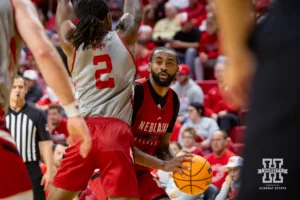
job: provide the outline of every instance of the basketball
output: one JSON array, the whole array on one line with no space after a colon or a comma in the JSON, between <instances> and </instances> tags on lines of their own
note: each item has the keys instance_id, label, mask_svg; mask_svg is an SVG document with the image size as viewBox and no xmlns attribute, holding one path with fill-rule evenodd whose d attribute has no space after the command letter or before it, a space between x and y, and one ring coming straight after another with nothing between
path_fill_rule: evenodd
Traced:
<instances>
[{"instance_id":1,"label":"basketball","mask_svg":"<svg viewBox=\"0 0 300 200\"><path fill-rule=\"evenodd\" d=\"M174 171L173 178L175 183L178 189L187 194L194 195L202 194L210 186L212 179L212 170L209 162L204 158L200 156L194 155L193 158L194 162L183 162L184 165L189 166L190 166L190 170L186 170L182 169L182 170L186 177L182 177L179 173L175 172Z\"/></svg>"}]
</instances>

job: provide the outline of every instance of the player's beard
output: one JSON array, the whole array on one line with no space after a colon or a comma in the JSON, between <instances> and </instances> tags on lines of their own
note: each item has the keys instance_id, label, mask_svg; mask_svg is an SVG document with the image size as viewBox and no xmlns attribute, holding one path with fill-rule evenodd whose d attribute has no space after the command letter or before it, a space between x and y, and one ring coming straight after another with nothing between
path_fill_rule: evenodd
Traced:
<instances>
[{"instance_id":1,"label":"player's beard","mask_svg":"<svg viewBox=\"0 0 300 200\"><path fill-rule=\"evenodd\" d=\"M160 86L161 87L169 87L174 79L175 79L176 75L176 73L173 75L171 75L165 71L157 73L157 75L151 68L151 75L156 84ZM161 80L159 76L160 73L164 73L168 75L168 78L165 80Z\"/></svg>"}]
</instances>

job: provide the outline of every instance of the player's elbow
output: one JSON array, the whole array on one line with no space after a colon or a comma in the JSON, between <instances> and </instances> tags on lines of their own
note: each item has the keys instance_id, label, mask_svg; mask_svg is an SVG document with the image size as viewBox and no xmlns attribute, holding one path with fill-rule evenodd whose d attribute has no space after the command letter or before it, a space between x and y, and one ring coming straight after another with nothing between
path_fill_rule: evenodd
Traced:
<instances>
[{"instance_id":1,"label":"player's elbow","mask_svg":"<svg viewBox=\"0 0 300 200\"><path fill-rule=\"evenodd\" d=\"M54 53L54 48L49 44L44 43L42 44L36 46L38 47L31 49L32 53L37 61L38 60L39 60L47 58L52 57L53 51Z\"/></svg>"}]
</instances>

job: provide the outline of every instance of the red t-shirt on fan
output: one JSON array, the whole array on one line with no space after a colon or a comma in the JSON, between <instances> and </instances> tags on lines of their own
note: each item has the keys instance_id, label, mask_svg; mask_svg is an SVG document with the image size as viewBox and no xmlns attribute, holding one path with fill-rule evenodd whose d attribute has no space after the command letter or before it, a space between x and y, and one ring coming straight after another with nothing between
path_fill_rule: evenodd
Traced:
<instances>
[{"instance_id":1,"label":"red t-shirt on fan","mask_svg":"<svg viewBox=\"0 0 300 200\"><path fill-rule=\"evenodd\" d=\"M206 156L205 157L210 164L213 172L213 176L212 183L213 184L220 190L224 182L226 177L228 174L228 172L224 172L222 168L223 166L227 165L228 161L230 157L235 156L235 154L229 150L226 150L224 154L220 157L216 157L214 153L212 153Z\"/></svg>"},{"instance_id":2,"label":"red t-shirt on fan","mask_svg":"<svg viewBox=\"0 0 300 200\"><path fill-rule=\"evenodd\" d=\"M63 118L59 126L51 132L52 139L55 144L58 143L62 142L66 142L66 140L69 136L68 130L67 127L67 119L65 118Z\"/></svg>"},{"instance_id":3,"label":"red t-shirt on fan","mask_svg":"<svg viewBox=\"0 0 300 200\"><path fill-rule=\"evenodd\" d=\"M173 91L169 88L167 99L164 107L160 108L156 105L151 94L146 78L143 78L136 81L142 84L144 92L144 98L142 105L138 111L136 116L132 124L132 131L134 135L135 141L135 146L144 152L148 154L153 155L162 137L166 132L173 117ZM143 170L148 170L148 168L138 165L136 165L136 171Z\"/></svg>"}]
</instances>

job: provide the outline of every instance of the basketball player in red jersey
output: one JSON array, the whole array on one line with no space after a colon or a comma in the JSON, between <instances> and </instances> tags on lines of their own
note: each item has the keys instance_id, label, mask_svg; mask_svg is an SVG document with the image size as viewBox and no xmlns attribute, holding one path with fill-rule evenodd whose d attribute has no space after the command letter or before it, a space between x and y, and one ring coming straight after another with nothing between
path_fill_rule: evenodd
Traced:
<instances>
[{"instance_id":1,"label":"basketball player in red jersey","mask_svg":"<svg viewBox=\"0 0 300 200\"><path fill-rule=\"evenodd\" d=\"M134 95L134 99L132 121L132 130L135 140L135 167L139 188L140 200L164 200L169 198L164 189L160 187L151 174L149 168L163 170L169 172L176 171L183 175L182 169L190 169L181 163L185 161L192 161L191 155L176 157L170 152L169 145L170 137L177 118L180 104L176 93L170 87L171 83L174 79L178 71L178 58L176 53L173 49L162 47L158 47L151 53L149 67L150 76L136 81ZM88 190L91 190L96 197L101 196L101 184L99 180L102 175L100 170L97 178L93 177L90 182L90 186Z\"/></svg>"},{"instance_id":2,"label":"basketball player in red jersey","mask_svg":"<svg viewBox=\"0 0 300 200\"><path fill-rule=\"evenodd\" d=\"M55 49L48 38L42 25L39 20L36 10L32 3L28 0L1 0L0 3L0 96L0 199L11 200L32 200L33 196L31 188L31 183L25 166L22 159L19 154L14 142L5 126L5 122L4 115L6 114L9 103L9 93L12 85L12 81L18 70L18 58L22 44L22 39L28 45L37 62L41 67L40 70L49 86L53 89L63 105L70 120L68 125L72 136L80 136L82 143L80 150L82 156L85 157L88 153L91 147L91 139L86 125L78 110L75 105L75 100L72 92L71 85L66 72L62 61ZM52 178L50 169L45 181L50 182Z\"/></svg>"},{"instance_id":3,"label":"basketball player in red jersey","mask_svg":"<svg viewBox=\"0 0 300 200\"><path fill-rule=\"evenodd\" d=\"M78 192L85 189L89 180L95 169L99 168L101 172L101 183L104 187L104 191L99 199L139 199L138 187L134 169L132 150L134 143L134 139L130 128L132 111L131 99L134 82L135 68L133 53L142 17L142 12L140 0L124 0L124 13L117 26L117 31L111 31L112 20L106 0L75 0L74 11L70 0L58 0L56 19L56 24L62 48L67 56L69 68L75 84L75 88L78 95L80 111L86 119L87 123L92 135L93 146L90 154L84 159L79 156L76 143L67 148L65 156L54 179L53 187L49 194L48 199L53 200L66 200L73 199ZM78 20L77 24L72 23L75 15Z\"/></svg>"},{"instance_id":4,"label":"basketball player in red jersey","mask_svg":"<svg viewBox=\"0 0 300 200\"><path fill-rule=\"evenodd\" d=\"M158 185L152 176L148 167L155 169L158 169L170 172L176 171L183 175L182 168L187 169L189 168L181 163L183 162L192 160L190 155L176 157L170 152L169 145L170 137L173 131L173 128L177 118L180 104L177 94L169 87L176 76L178 69L179 59L175 51L171 49L163 47L159 47L152 52L150 56L149 70L151 74L150 77L144 78L136 81L134 96L134 107L132 129L135 139L135 159L136 164L135 166L136 174L139 185L139 192L142 200L150 200L154 199L161 200L169 198L164 189Z\"/></svg>"}]
</instances>

